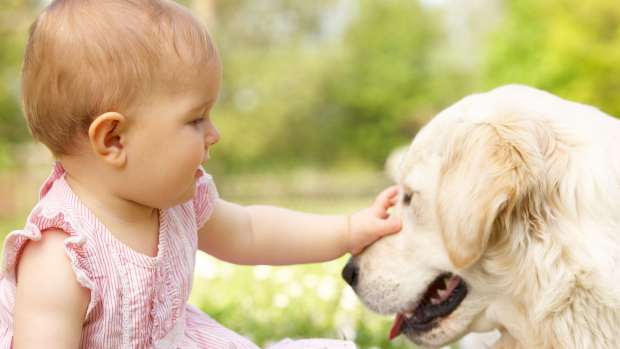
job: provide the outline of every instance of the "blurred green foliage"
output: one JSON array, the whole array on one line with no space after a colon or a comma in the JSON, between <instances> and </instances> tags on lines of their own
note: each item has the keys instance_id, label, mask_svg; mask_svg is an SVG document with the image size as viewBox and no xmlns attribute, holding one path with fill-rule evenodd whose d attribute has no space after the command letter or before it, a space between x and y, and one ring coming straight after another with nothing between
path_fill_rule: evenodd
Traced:
<instances>
[{"instance_id":1,"label":"blurred green foliage","mask_svg":"<svg viewBox=\"0 0 620 349\"><path fill-rule=\"evenodd\" d=\"M415 110L424 109L431 103L429 84L433 75L432 64L433 42L437 41L438 33L432 17L414 1L362 1L358 14L344 35L342 43L327 60L327 73L318 85L318 100L324 102L315 104L303 114L299 113L292 127L283 130L278 143L271 151L281 149L290 155L301 154L318 164L330 165L346 163L350 159L360 159L381 165L390 151L395 147L408 141L415 132Z\"/></svg>"},{"instance_id":2,"label":"blurred green foliage","mask_svg":"<svg viewBox=\"0 0 620 349\"><path fill-rule=\"evenodd\" d=\"M353 292L341 281L339 274L342 267L347 261L343 259L319 265L309 265L293 267L233 267L204 256L196 266L204 272L197 272L191 302L208 312L210 316L234 330L247 336L262 347L284 338L330 338L354 340L361 349L370 348L397 349L414 348L403 337L391 342L387 338L393 318L379 316L362 307Z\"/></svg>"},{"instance_id":3,"label":"blurred green foliage","mask_svg":"<svg viewBox=\"0 0 620 349\"><path fill-rule=\"evenodd\" d=\"M506 1L505 19L498 30L489 40L487 59L482 70L486 88L512 82L524 83L539 87L566 98L596 106L603 110L616 116L620 116L620 63L620 3L616 0L549 0L545 1L527 0Z\"/></svg>"},{"instance_id":4,"label":"blurred green foliage","mask_svg":"<svg viewBox=\"0 0 620 349\"><path fill-rule=\"evenodd\" d=\"M351 18L339 19L345 26L326 34L326 8L337 5L337 1L308 2L272 1L272 5L280 2L280 10L270 15L259 11L265 5L249 4L224 6L221 16L230 20L218 22L216 34L224 63L224 89L219 106L214 114L224 136L218 149L214 149L219 159L211 164L218 171L276 170L299 166L330 167L381 167L386 156L394 147L408 142L420 126L433 112L463 93L463 89L454 88L468 84L468 79L454 79L459 73L454 67L437 64L437 52L441 38L439 14L409 0L353 2ZM256 20L249 18L247 13L257 13Z\"/></svg>"},{"instance_id":5,"label":"blurred green foliage","mask_svg":"<svg viewBox=\"0 0 620 349\"><path fill-rule=\"evenodd\" d=\"M14 0L6 0L2 2L0 16L0 169L8 164L7 143L15 143L23 141L27 138L28 133L21 114L19 98L19 78L23 49L25 45L28 24L33 18L33 11L36 7L32 1Z\"/></svg>"}]
</instances>

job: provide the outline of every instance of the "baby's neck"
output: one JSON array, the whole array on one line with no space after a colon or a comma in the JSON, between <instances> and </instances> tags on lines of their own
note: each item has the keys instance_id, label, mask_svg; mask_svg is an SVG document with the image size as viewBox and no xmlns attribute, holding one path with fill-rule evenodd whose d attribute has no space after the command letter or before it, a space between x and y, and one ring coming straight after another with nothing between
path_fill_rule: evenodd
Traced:
<instances>
[{"instance_id":1,"label":"baby's neck","mask_svg":"<svg viewBox=\"0 0 620 349\"><path fill-rule=\"evenodd\" d=\"M133 249L143 254L152 256L156 255L159 235L159 209L143 205L116 195L110 188L100 170L90 164L78 163L73 161L61 160L63 166L67 172L65 179L75 194L93 213L109 231L112 235Z\"/></svg>"}]
</instances>

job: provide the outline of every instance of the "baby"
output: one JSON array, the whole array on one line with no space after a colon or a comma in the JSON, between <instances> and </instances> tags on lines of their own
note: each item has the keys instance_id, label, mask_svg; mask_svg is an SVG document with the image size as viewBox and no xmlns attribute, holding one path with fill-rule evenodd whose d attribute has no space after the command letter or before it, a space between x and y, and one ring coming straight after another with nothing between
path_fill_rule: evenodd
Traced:
<instances>
[{"instance_id":1,"label":"baby","mask_svg":"<svg viewBox=\"0 0 620 349\"><path fill-rule=\"evenodd\" d=\"M232 263L282 265L328 261L349 253L355 254L382 236L400 231L400 221L387 215L399 192L394 186L379 194L372 206L350 215L313 215L270 206L242 206L219 198L213 180L200 166L209 160L209 149L221 138L209 114L220 91L221 65L216 49L204 26L179 4L164 0L55 0L40 15L31 28L23 68L23 104L31 134L50 149L57 160L51 175L42 186L40 200L29 215L24 229L12 232L5 240L3 270L0 280L0 348L257 348L254 343L224 327L187 302L191 288L196 249ZM317 339L281 342L272 348L354 348L354 343L336 340Z\"/></svg>"}]
</instances>

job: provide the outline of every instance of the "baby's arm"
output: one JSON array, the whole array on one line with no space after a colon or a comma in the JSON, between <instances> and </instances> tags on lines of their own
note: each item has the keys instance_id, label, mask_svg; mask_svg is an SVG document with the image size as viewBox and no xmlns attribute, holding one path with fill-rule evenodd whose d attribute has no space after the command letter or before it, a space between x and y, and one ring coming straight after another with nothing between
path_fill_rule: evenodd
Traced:
<instances>
[{"instance_id":1,"label":"baby's arm","mask_svg":"<svg viewBox=\"0 0 620 349\"><path fill-rule=\"evenodd\" d=\"M321 215L304 213L272 206L242 206L219 199L216 203L212 216L199 232L199 249L223 260L239 264L260 264L277 265L322 262L337 258L348 252L357 253L380 236L400 231L400 221L394 218L388 219L387 211L393 204L398 189L392 187L381 193L372 206L350 216L342 215Z\"/></svg>"},{"instance_id":2,"label":"baby's arm","mask_svg":"<svg viewBox=\"0 0 620 349\"><path fill-rule=\"evenodd\" d=\"M83 323L90 296L88 290L80 286L76 279L69 260L65 252L64 239L68 236L63 231L50 230L43 233L40 241L31 241L25 246L18 265L17 278L16 301L14 311L14 329L13 348L17 349L32 348L79 348Z\"/></svg>"}]
</instances>

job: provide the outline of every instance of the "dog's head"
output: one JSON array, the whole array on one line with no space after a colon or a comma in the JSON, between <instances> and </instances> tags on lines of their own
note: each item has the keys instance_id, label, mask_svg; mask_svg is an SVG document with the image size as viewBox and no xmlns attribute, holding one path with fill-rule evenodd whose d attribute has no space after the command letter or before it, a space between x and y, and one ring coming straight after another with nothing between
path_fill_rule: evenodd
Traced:
<instances>
[{"instance_id":1,"label":"dog's head","mask_svg":"<svg viewBox=\"0 0 620 349\"><path fill-rule=\"evenodd\" d=\"M541 118L530 117L514 94L542 94L542 92L518 86L469 97L440 113L416 136L402 162L397 176L402 192L396 211L402 218L403 226L401 233L383 238L352 259L342 273L368 308L384 314L397 314L391 335L404 334L419 345L435 347L454 341L467 332L488 330L498 325L493 314L493 304L512 301L510 294L521 290L503 290L502 272L512 272L518 256L532 239L537 239L554 208L554 198L563 173L568 166L562 150L569 145L560 142L556 132Z\"/></svg>"}]
</instances>

